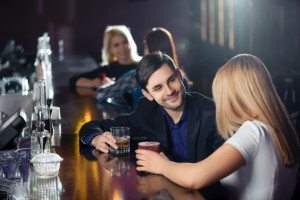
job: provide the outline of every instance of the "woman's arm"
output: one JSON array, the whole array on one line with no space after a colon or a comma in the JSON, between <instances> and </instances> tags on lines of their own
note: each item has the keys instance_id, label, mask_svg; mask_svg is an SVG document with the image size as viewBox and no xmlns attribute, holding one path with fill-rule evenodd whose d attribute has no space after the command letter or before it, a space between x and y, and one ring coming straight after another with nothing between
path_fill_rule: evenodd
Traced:
<instances>
[{"instance_id":1,"label":"woman's arm","mask_svg":"<svg viewBox=\"0 0 300 200\"><path fill-rule=\"evenodd\" d=\"M180 185L185 187L194 189L201 188L208 185L213 183L230 174L236 170L240 167L245 164L245 160L241 153L237 149L232 146L228 144L224 144L206 159L197 163L178 163L172 162L167 160L157 153L145 150L137 150L138 165L137 170L140 171L146 171L163 175L172 181Z\"/></svg>"},{"instance_id":2,"label":"woman's arm","mask_svg":"<svg viewBox=\"0 0 300 200\"><path fill-rule=\"evenodd\" d=\"M99 67L91 71L86 72L72 76L69 81L69 85L72 87L92 87L97 88L100 86L101 78L99 77L101 73L106 73L107 66L104 67Z\"/></svg>"},{"instance_id":3,"label":"woman's arm","mask_svg":"<svg viewBox=\"0 0 300 200\"><path fill-rule=\"evenodd\" d=\"M102 80L98 78L90 79L82 77L80 78L76 81L76 86L79 87L88 87L97 88L101 86L102 84Z\"/></svg>"}]
</instances>

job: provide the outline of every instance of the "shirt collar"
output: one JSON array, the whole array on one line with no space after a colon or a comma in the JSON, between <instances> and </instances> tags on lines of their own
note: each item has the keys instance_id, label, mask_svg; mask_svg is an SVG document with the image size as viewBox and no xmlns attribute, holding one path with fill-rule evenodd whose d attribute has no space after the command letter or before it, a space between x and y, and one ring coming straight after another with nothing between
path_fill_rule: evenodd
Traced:
<instances>
[{"instance_id":1,"label":"shirt collar","mask_svg":"<svg viewBox=\"0 0 300 200\"><path fill-rule=\"evenodd\" d=\"M171 118L165 110L165 109L161 107L161 111L164 117L167 121L170 127L171 128L180 127L182 123L187 121L188 117L188 113L189 109L188 107L189 107L187 103L185 101L185 106L181 117L179 121L175 124Z\"/></svg>"}]
</instances>

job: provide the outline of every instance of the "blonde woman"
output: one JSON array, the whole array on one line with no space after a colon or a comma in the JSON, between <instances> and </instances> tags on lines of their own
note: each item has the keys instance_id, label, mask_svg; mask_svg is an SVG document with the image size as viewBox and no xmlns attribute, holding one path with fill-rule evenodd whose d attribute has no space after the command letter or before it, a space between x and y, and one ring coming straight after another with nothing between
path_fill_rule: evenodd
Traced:
<instances>
[{"instance_id":1,"label":"blonde woman","mask_svg":"<svg viewBox=\"0 0 300 200\"><path fill-rule=\"evenodd\" d=\"M178 184L190 188L200 188L220 180L228 190L231 198L236 199L290 199L292 196L296 180L298 165L297 155L299 147L299 142L295 131L291 124L286 111L275 89L271 80L270 75L263 63L257 57L247 54L242 54L234 57L218 70L213 82L213 95L216 107L216 117L217 127L222 136L228 140L210 156L204 160L197 163L177 163L169 161L165 156L146 150L136 150L137 164L137 170L150 172L163 175Z\"/></svg>"},{"instance_id":2,"label":"blonde woman","mask_svg":"<svg viewBox=\"0 0 300 200\"><path fill-rule=\"evenodd\" d=\"M137 47L130 32L129 28L124 25L114 25L107 27L104 33L102 53L102 61L101 66L95 70L81 74L73 76L70 80L70 86L73 87L77 86L82 87L98 88L104 84L111 84L113 83L112 79L117 79L124 74L129 71L136 68L136 66L141 57L137 54Z\"/></svg>"}]
</instances>

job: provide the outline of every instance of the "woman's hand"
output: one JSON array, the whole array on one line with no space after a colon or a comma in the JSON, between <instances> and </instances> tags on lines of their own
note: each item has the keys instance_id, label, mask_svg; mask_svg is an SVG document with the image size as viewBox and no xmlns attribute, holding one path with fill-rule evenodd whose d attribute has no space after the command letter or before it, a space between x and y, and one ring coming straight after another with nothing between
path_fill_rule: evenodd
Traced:
<instances>
[{"instance_id":1,"label":"woman's hand","mask_svg":"<svg viewBox=\"0 0 300 200\"><path fill-rule=\"evenodd\" d=\"M136 152L137 164L137 171L144 171L156 174L162 174L163 169L168 161L169 161L167 157L162 153L159 154L153 151L140 149L138 149L134 152Z\"/></svg>"},{"instance_id":2,"label":"woman's hand","mask_svg":"<svg viewBox=\"0 0 300 200\"><path fill-rule=\"evenodd\" d=\"M98 78L96 78L92 80L92 87L95 88L101 87L103 84L103 80Z\"/></svg>"}]
</instances>

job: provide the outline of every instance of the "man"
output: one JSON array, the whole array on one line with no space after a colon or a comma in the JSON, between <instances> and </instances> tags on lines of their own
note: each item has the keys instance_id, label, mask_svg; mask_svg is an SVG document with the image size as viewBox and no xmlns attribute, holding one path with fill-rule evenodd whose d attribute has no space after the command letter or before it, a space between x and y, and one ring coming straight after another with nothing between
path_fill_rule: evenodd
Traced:
<instances>
[{"instance_id":1,"label":"man","mask_svg":"<svg viewBox=\"0 0 300 200\"><path fill-rule=\"evenodd\" d=\"M182 76L181 72L175 65L172 59L168 56L160 52L156 52L144 56L137 66L136 79L141 88L145 97L141 98L136 109L133 113L119 116L114 119L110 119L98 121L92 121L84 124L80 131L80 138L82 143L86 145L92 145L97 149L105 153L109 153L109 146L117 149L116 140L109 132L110 127L119 126L125 126L130 127L131 133L131 138L138 137L145 137L149 140L160 142L162 151L171 159L175 161L188 162L195 162L204 159L223 143L223 139L218 135L214 125L215 117L214 104L212 100L198 93L186 93L182 80Z\"/></svg>"}]
</instances>

